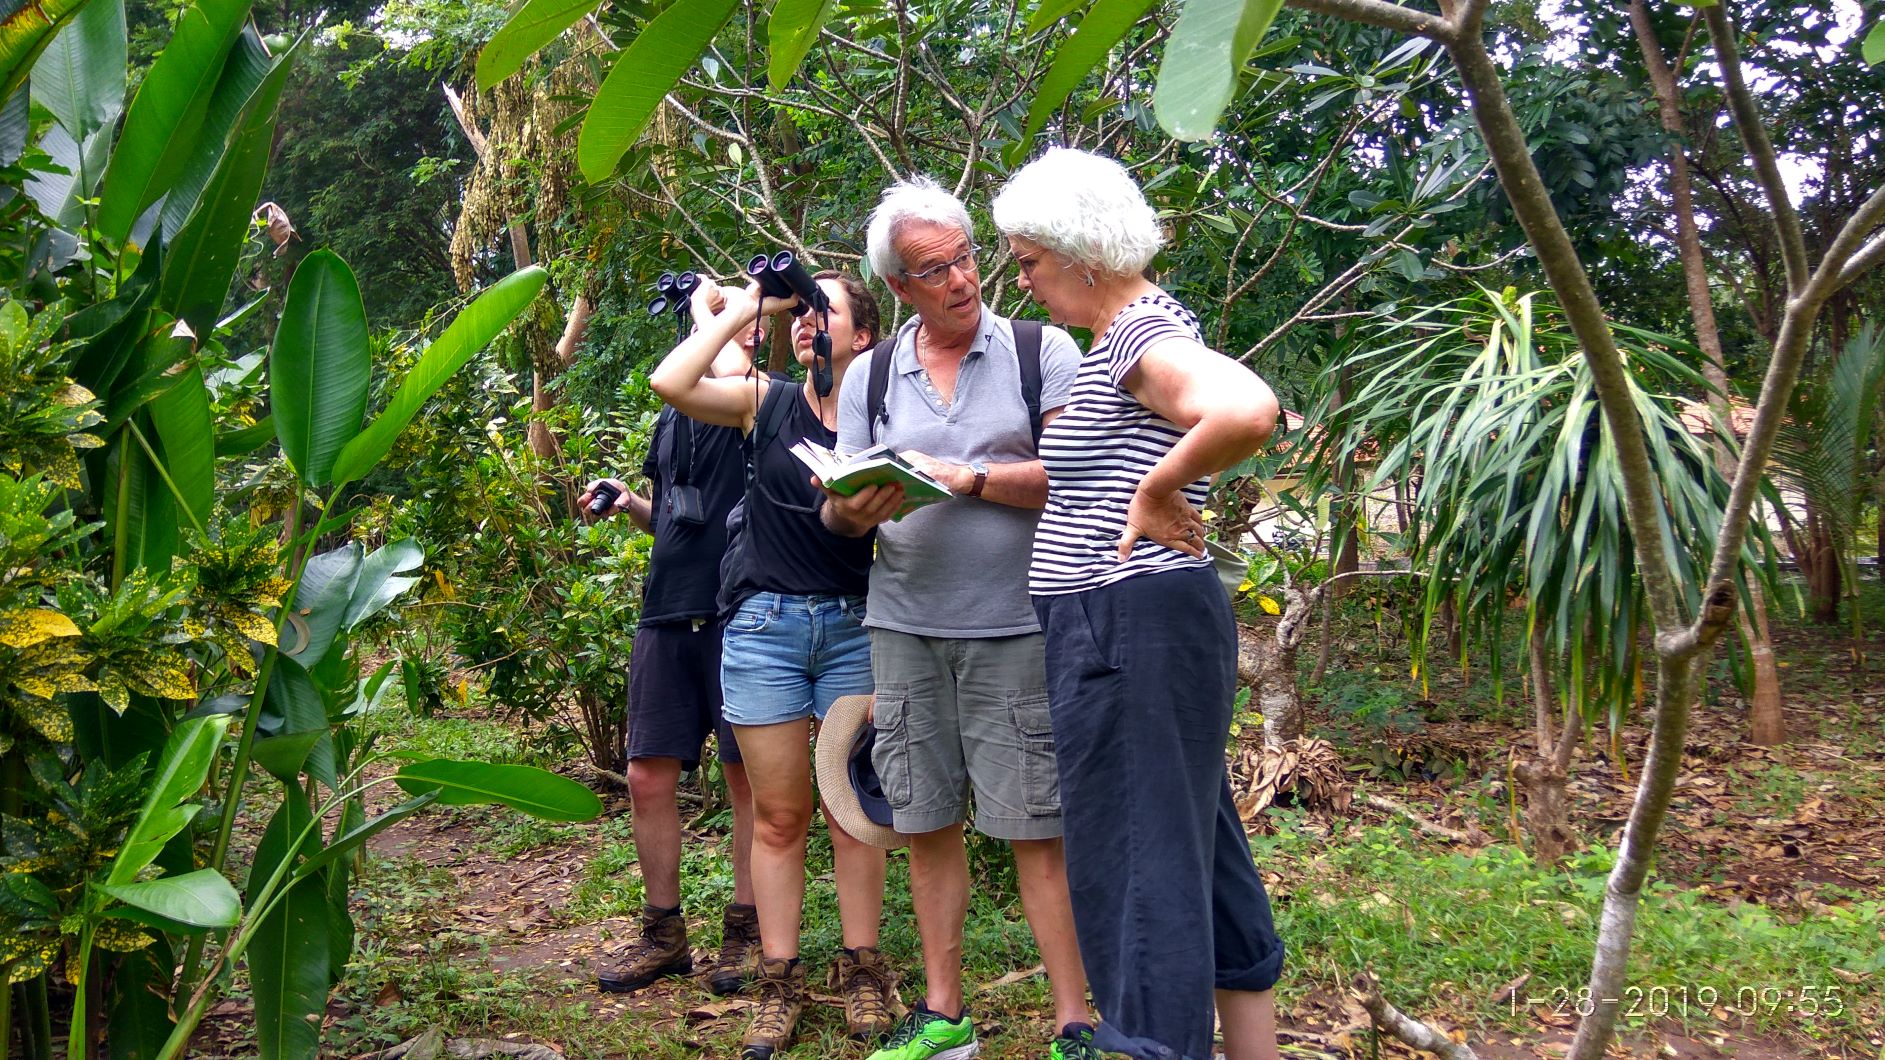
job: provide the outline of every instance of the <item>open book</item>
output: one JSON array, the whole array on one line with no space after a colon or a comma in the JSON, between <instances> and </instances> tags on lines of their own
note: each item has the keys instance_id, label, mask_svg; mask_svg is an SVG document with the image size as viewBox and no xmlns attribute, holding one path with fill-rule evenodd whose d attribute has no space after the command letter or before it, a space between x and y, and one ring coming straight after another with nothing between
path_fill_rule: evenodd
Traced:
<instances>
[{"instance_id":1,"label":"open book","mask_svg":"<svg viewBox=\"0 0 1885 1060\"><path fill-rule=\"evenodd\" d=\"M902 484L905 492L905 503L894 518L898 518L925 505L950 498L953 494L949 488L884 445L880 444L848 457L843 457L826 447L802 438L789 450L830 489L845 496L850 496L869 486L896 483Z\"/></svg>"}]
</instances>

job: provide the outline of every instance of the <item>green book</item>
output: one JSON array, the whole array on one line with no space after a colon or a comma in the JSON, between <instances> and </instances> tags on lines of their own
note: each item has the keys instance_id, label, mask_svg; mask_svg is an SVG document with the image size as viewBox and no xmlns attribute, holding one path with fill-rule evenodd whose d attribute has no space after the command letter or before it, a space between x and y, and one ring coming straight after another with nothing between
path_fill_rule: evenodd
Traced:
<instances>
[{"instance_id":1,"label":"green book","mask_svg":"<svg viewBox=\"0 0 1885 1060\"><path fill-rule=\"evenodd\" d=\"M894 518L899 519L909 512L931 503L948 499L954 495L949 488L887 447L881 444L847 457L840 456L827 447L803 439L790 447L790 451L816 475L828 489L848 497L867 487L895 483L903 486L906 502Z\"/></svg>"}]
</instances>

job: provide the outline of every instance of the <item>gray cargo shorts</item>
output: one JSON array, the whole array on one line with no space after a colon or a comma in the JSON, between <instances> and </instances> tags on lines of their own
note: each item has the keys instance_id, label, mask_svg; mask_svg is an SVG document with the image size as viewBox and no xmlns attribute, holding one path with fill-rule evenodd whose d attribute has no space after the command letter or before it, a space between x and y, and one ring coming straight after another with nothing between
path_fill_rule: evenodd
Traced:
<instances>
[{"instance_id":1,"label":"gray cargo shorts","mask_svg":"<svg viewBox=\"0 0 1885 1060\"><path fill-rule=\"evenodd\" d=\"M973 790L975 828L988 836L1009 840L1049 839L1061 836L1059 782L1045 688L1044 637L1038 633L992 638L937 638L871 628L875 691L873 760L899 832L917 835L964 822Z\"/></svg>"}]
</instances>

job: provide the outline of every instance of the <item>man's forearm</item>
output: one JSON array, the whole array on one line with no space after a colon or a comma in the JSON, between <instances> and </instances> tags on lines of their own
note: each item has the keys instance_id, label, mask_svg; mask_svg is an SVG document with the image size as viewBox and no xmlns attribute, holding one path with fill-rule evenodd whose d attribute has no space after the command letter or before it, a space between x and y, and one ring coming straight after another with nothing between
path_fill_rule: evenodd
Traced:
<instances>
[{"instance_id":1,"label":"man's forearm","mask_svg":"<svg viewBox=\"0 0 1885 1060\"><path fill-rule=\"evenodd\" d=\"M635 493L627 493L622 498L623 511L634 524L645 532L652 532L652 504L650 499Z\"/></svg>"},{"instance_id":2,"label":"man's forearm","mask_svg":"<svg viewBox=\"0 0 1885 1060\"><path fill-rule=\"evenodd\" d=\"M1044 509L1048 496L1048 479L1042 463L1039 459L1030 461L987 465L988 475L980 499L1013 507L1036 509ZM973 472L969 479L972 487Z\"/></svg>"}]
</instances>

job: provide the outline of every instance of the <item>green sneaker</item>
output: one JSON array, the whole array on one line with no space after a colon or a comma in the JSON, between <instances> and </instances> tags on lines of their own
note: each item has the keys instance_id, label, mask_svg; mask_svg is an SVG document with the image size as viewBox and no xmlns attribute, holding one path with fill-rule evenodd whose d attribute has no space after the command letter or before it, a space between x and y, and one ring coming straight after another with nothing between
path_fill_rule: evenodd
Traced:
<instances>
[{"instance_id":1,"label":"green sneaker","mask_svg":"<svg viewBox=\"0 0 1885 1060\"><path fill-rule=\"evenodd\" d=\"M980 1052L972 1021L965 1014L954 1022L919 1005L899 1019L884 1048L870 1055L869 1060L967 1060Z\"/></svg>"},{"instance_id":2,"label":"green sneaker","mask_svg":"<svg viewBox=\"0 0 1885 1060\"><path fill-rule=\"evenodd\" d=\"M1094 1029L1084 1024L1068 1024L1052 1042L1049 1054L1050 1060L1103 1060L1104 1054L1094 1046Z\"/></svg>"}]
</instances>

